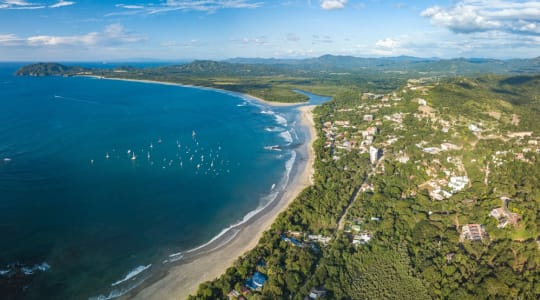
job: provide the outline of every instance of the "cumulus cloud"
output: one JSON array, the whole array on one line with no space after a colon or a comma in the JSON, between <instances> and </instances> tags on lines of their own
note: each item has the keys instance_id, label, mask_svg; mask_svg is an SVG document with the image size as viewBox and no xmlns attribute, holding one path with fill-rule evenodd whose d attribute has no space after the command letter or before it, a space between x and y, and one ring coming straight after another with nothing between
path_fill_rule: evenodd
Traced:
<instances>
[{"instance_id":1,"label":"cumulus cloud","mask_svg":"<svg viewBox=\"0 0 540 300\"><path fill-rule=\"evenodd\" d=\"M534 1L479 0L462 0L448 7L434 6L428 8L421 13L422 16L430 18L432 23L436 25L445 27L456 33L470 33L490 31L497 31L510 32L524 34L540 34L539 26L540 24L540 1Z\"/></svg>"},{"instance_id":2,"label":"cumulus cloud","mask_svg":"<svg viewBox=\"0 0 540 300\"><path fill-rule=\"evenodd\" d=\"M91 32L83 35L61 36L45 35L31 36L24 38L19 37L13 34L0 35L0 45L5 46L29 46L36 47L59 46L82 46L86 47L99 46L108 46L140 42L147 39L143 36L133 34L125 30L123 26L119 24L111 24L105 28L102 32Z\"/></svg>"},{"instance_id":3,"label":"cumulus cloud","mask_svg":"<svg viewBox=\"0 0 540 300\"><path fill-rule=\"evenodd\" d=\"M376 47L381 48L391 49L399 46L400 44L398 41L391 38L386 38L376 42Z\"/></svg>"},{"instance_id":4,"label":"cumulus cloud","mask_svg":"<svg viewBox=\"0 0 540 300\"><path fill-rule=\"evenodd\" d=\"M343 9L348 1L349 0L321 0L320 5L322 9L328 10Z\"/></svg>"}]
</instances>

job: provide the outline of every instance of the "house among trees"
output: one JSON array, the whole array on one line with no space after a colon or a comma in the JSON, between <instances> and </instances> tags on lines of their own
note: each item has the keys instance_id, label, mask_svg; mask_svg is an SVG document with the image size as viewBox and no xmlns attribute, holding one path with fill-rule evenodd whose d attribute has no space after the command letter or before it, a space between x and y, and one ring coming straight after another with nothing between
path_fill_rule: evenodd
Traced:
<instances>
[{"instance_id":1,"label":"house among trees","mask_svg":"<svg viewBox=\"0 0 540 300\"><path fill-rule=\"evenodd\" d=\"M487 234L483 225L478 224L468 224L462 226L462 230L460 238L460 241L463 242L464 240L477 241L482 241L487 235Z\"/></svg>"},{"instance_id":2,"label":"house among trees","mask_svg":"<svg viewBox=\"0 0 540 300\"><path fill-rule=\"evenodd\" d=\"M493 209L488 216L496 218L499 221L498 228L503 228L510 224L514 226L516 226L520 218L518 214L510 212L507 206L507 201L511 199L503 197L501 199L503 203L501 207Z\"/></svg>"},{"instance_id":3,"label":"house among trees","mask_svg":"<svg viewBox=\"0 0 540 300\"><path fill-rule=\"evenodd\" d=\"M307 300L314 299L314 300L323 298L325 297L327 292L326 289L313 287L314 288L311 288L309 295L304 298L304 300Z\"/></svg>"},{"instance_id":4,"label":"house among trees","mask_svg":"<svg viewBox=\"0 0 540 300\"><path fill-rule=\"evenodd\" d=\"M249 278L246 282L246 286L252 290L257 290L262 288L267 280L267 276L259 272L255 272L253 276Z\"/></svg>"}]
</instances>

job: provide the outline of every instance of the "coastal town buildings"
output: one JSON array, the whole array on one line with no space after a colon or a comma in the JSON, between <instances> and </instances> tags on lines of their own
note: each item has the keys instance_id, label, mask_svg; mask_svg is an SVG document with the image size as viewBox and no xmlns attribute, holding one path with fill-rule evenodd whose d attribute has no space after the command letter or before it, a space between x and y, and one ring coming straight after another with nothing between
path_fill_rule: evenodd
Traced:
<instances>
[{"instance_id":1,"label":"coastal town buildings","mask_svg":"<svg viewBox=\"0 0 540 300\"><path fill-rule=\"evenodd\" d=\"M477 224L468 224L462 226L462 231L460 237L460 241L462 242L466 240L473 241L482 241L487 235L487 234L483 225Z\"/></svg>"}]
</instances>

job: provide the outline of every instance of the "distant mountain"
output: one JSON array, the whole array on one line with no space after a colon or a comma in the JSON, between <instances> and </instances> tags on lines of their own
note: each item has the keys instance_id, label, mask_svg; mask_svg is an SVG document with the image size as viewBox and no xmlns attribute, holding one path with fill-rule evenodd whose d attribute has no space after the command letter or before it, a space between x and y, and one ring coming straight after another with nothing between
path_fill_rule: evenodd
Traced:
<instances>
[{"instance_id":1,"label":"distant mountain","mask_svg":"<svg viewBox=\"0 0 540 300\"><path fill-rule=\"evenodd\" d=\"M502 60L482 58L459 58L451 59L423 58L407 56L368 58L349 56L324 55L316 58L298 59L284 59L240 58L230 59L223 62L242 64L254 64L277 65L289 67L301 67L308 70L345 71L357 71L365 69L384 71L422 72L463 75L489 73L507 74L510 73L536 73L540 72L540 57L529 59L524 59Z\"/></svg>"},{"instance_id":2,"label":"distant mountain","mask_svg":"<svg viewBox=\"0 0 540 300\"><path fill-rule=\"evenodd\" d=\"M36 63L20 68L16 73L17 76L51 76L66 75L70 75L88 70L88 69L82 67L76 66L71 67L67 66L57 63Z\"/></svg>"},{"instance_id":3,"label":"distant mountain","mask_svg":"<svg viewBox=\"0 0 540 300\"><path fill-rule=\"evenodd\" d=\"M237 58L223 61L197 60L190 63L146 68L144 73L151 75L161 74L185 76L220 77L227 76L236 77L271 76L314 76L318 77L333 73L342 75L347 74L362 76L367 74L386 73L406 74L410 77L430 76L496 74L529 74L540 73L540 58L503 60L479 58L460 58L452 59L422 58L407 56L372 58L367 58L348 56L324 55L316 58L298 59L291 59ZM74 75L91 70L75 66L71 67L55 63L39 63L21 68L16 74L32 76L61 75ZM108 75L106 71L99 69L91 69L94 74ZM123 71L131 71L140 70L140 68L121 67Z\"/></svg>"}]
</instances>

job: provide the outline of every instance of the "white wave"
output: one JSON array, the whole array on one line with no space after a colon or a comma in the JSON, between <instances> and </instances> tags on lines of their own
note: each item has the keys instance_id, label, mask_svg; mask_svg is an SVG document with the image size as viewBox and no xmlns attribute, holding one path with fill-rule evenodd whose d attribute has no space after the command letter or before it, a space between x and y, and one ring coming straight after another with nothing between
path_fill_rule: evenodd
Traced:
<instances>
[{"instance_id":1,"label":"white wave","mask_svg":"<svg viewBox=\"0 0 540 300\"><path fill-rule=\"evenodd\" d=\"M281 127L265 127L265 129L264 130L268 132L282 132L286 130L285 128Z\"/></svg>"},{"instance_id":2,"label":"white wave","mask_svg":"<svg viewBox=\"0 0 540 300\"><path fill-rule=\"evenodd\" d=\"M282 151L282 150L279 145L274 145L270 146L264 146L265 151L266 150L281 151Z\"/></svg>"},{"instance_id":3,"label":"white wave","mask_svg":"<svg viewBox=\"0 0 540 300\"><path fill-rule=\"evenodd\" d=\"M245 102L235 105L239 107L247 106L248 104L248 102L244 101Z\"/></svg>"},{"instance_id":4,"label":"white wave","mask_svg":"<svg viewBox=\"0 0 540 300\"><path fill-rule=\"evenodd\" d=\"M286 119L282 116L278 114L275 114L275 116L277 123L283 126L287 126L287 122L288 123Z\"/></svg>"},{"instance_id":5,"label":"white wave","mask_svg":"<svg viewBox=\"0 0 540 300\"><path fill-rule=\"evenodd\" d=\"M57 99L67 101L83 103L90 104L99 104L98 102L89 100L75 98L71 97L67 97L58 95L54 95L54 98Z\"/></svg>"},{"instance_id":6,"label":"white wave","mask_svg":"<svg viewBox=\"0 0 540 300\"><path fill-rule=\"evenodd\" d=\"M178 252L176 253L170 254L169 257L174 257L179 256L183 254L182 252Z\"/></svg>"},{"instance_id":7,"label":"white wave","mask_svg":"<svg viewBox=\"0 0 540 300\"><path fill-rule=\"evenodd\" d=\"M262 211L277 199L277 197L281 191L285 188L289 180L291 171L293 166L296 159L296 152L292 150L291 154L291 158L286 162L285 167L285 175L280 184L280 188L274 191L261 199L265 204L249 212L243 217L241 221L226 228L221 231L218 235L214 236L211 240L206 243L195 248L189 250L183 253L191 253L195 251L199 250L209 245L224 235L231 230L246 223L252 218ZM234 237L239 232L235 232L232 237ZM231 237L227 239L227 242L231 240Z\"/></svg>"},{"instance_id":8,"label":"white wave","mask_svg":"<svg viewBox=\"0 0 540 300\"><path fill-rule=\"evenodd\" d=\"M271 190L272 192L276 186L275 182L273 185L272 183Z\"/></svg>"},{"instance_id":9,"label":"white wave","mask_svg":"<svg viewBox=\"0 0 540 300\"><path fill-rule=\"evenodd\" d=\"M139 276L139 280L135 282L130 282L130 285L125 287L119 288L115 288L112 290L106 295L101 295L87 298L89 299L87 300L108 300L117 298L123 296L140 285L149 278L150 278L150 275L146 275L148 276L143 276L141 279Z\"/></svg>"},{"instance_id":10,"label":"white wave","mask_svg":"<svg viewBox=\"0 0 540 300\"><path fill-rule=\"evenodd\" d=\"M11 270L9 269L5 270L1 270L0 268L0 276L2 276L11 272Z\"/></svg>"},{"instance_id":11,"label":"white wave","mask_svg":"<svg viewBox=\"0 0 540 300\"><path fill-rule=\"evenodd\" d=\"M261 110L261 114L275 115L275 112L271 110L262 109L264 110Z\"/></svg>"},{"instance_id":12,"label":"white wave","mask_svg":"<svg viewBox=\"0 0 540 300\"><path fill-rule=\"evenodd\" d=\"M131 279L152 266L152 264L148 264L150 265L142 266L142 265L137 267L130 272L121 280L115 282L111 284L111 286L115 286L120 284Z\"/></svg>"},{"instance_id":13,"label":"white wave","mask_svg":"<svg viewBox=\"0 0 540 300\"><path fill-rule=\"evenodd\" d=\"M31 275L38 271L44 272L50 269L50 265L46 262L42 262L44 263L34 265L30 267L24 266L20 268L23 274L27 275Z\"/></svg>"},{"instance_id":14,"label":"white wave","mask_svg":"<svg viewBox=\"0 0 540 300\"><path fill-rule=\"evenodd\" d=\"M290 132L289 131L286 131L282 132L278 135L281 137L289 144L291 144L293 141L293 139Z\"/></svg>"},{"instance_id":15,"label":"white wave","mask_svg":"<svg viewBox=\"0 0 540 300\"><path fill-rule=\"evenodd\" d=\"M299 140L299 137L296 130L294 129L296 128L292 128L291 130L293 137L293 139L298 140Z\"/></svg>"},{"instance_id":16,"label":"white wave","mask_svg":"<svg viewBox=\"0 0 540 300\"><path fill-rule=\"evenodd\" d=\"M176 256L174 257L169 259L168 262L175 262L182 259L184 256L185 255L178 255L180 256Z\"/></svg>"}]
</instances>

